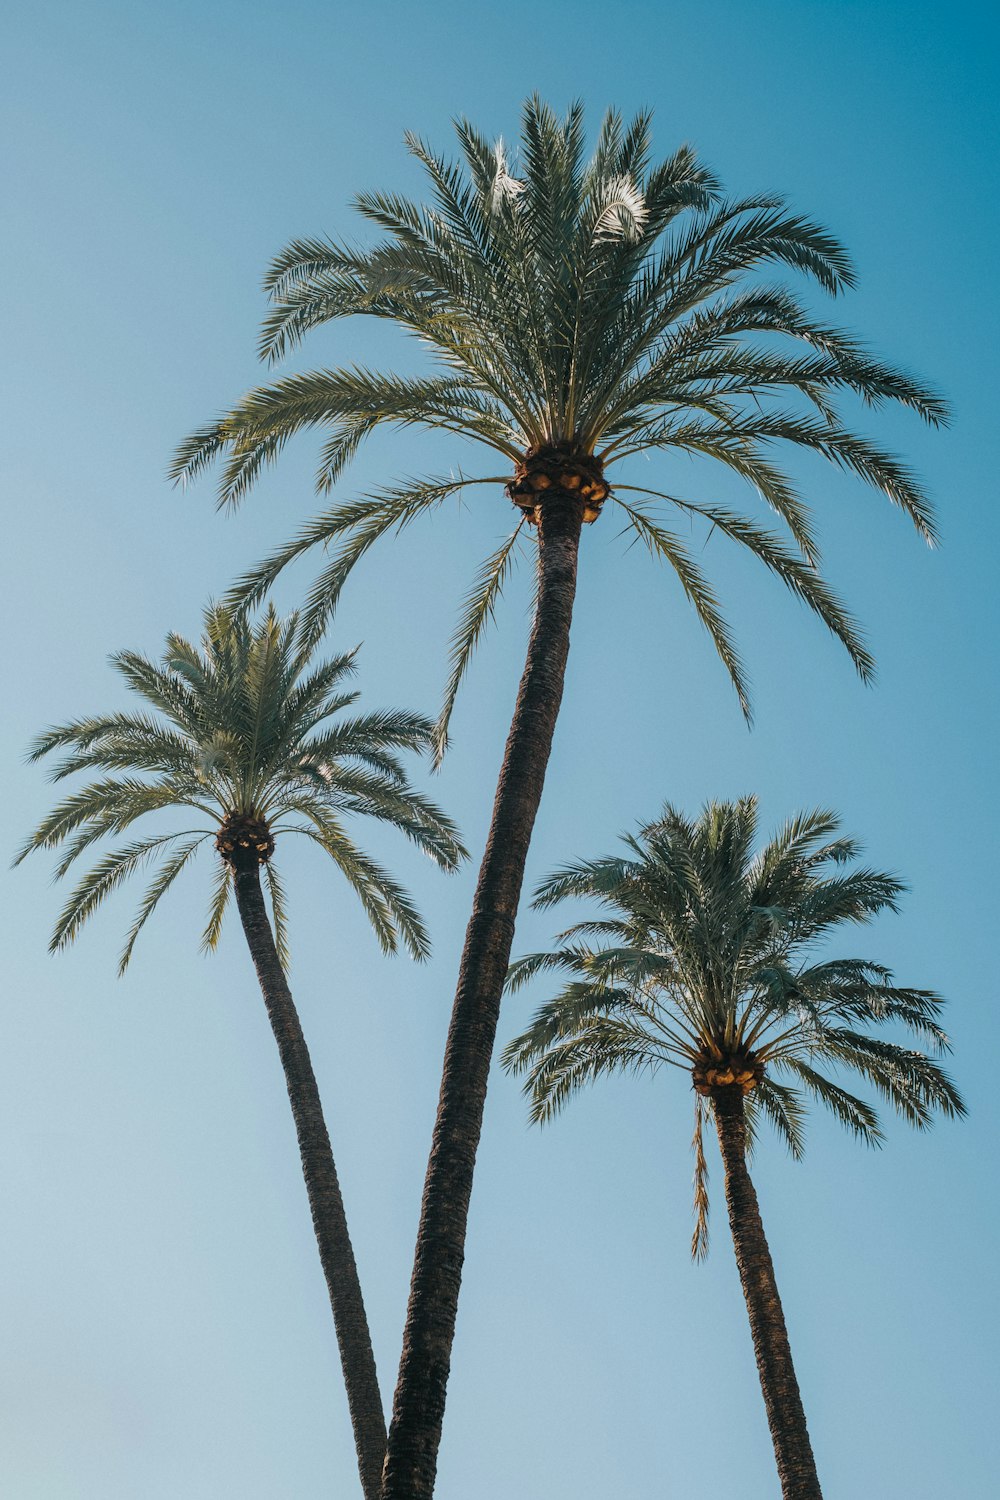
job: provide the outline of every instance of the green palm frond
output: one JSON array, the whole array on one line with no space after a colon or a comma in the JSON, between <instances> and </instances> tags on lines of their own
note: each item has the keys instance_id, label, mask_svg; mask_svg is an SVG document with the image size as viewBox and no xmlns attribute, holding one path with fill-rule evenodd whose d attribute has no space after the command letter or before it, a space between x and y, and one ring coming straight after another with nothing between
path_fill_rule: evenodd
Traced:
<instances>
[{"instance_id":1,"label":"green palm frond","mask_svg":"<svg viewBox=\"0 0 1000 1500\"><path fill-rule=\"evenodd\" d=\"M776 1081L772 1076L767 1076L757 1085L749 1101L769 1123L786 1145L793 1159L800 1160L804 1153L805 1141L804 1137L805 1107L800 1092Z\"/></svg>"},{"instance_id":2,"label":"green palm frond","mask_svg":"<svg viewBox=\"0 0 1000 1500\"><path fill-rule=\"evenodd\" d=\"M188 842L175 851L165 860L145 893L137 915L129 931L120 957L118 970L119 976L124 975L130 961L136 940L146 922L155 910L160 900L188 863L197 849L208 835L203 835Z\"/></svg>"},{"instance_id":3,"label":"green palm frond","mask_svg":"<svg viewBox=\"0 0 1000 1500\"><path fill-rule=\"evenodd\" d=\"M533 1123L549 1123L575 1093L604 1074L625 1073L639 1074L656 1072L667 1059L651 1047L639 1027L629 1021L610 1016L595 1015L586 1019L576 1034L551 1046L530 1068L524 1090L530 1100L530 1118Z\"/></svg>"},{"instance_id":4,"label":"green palm frond","mask_svg":"<svg viewBox=\"0 0 1000 1500\"><path fill-rule=\"evenodd\" d=\"M56 951L72 943L84 923L114 890L156 855L165 851L180 835L168 834L143 839L111 851L88 872L73 890L58 919L50 943L50 951ZM198 835L182 846L180 854L185 861L206 835ZM172 851L166 863L168 867L175 862L177 854Z\"/></svg>"},{"instance_id":5,"label":"green palm frond","mask_svg":"<svg viewBox=\"0 0 1000 1500\"><path fill-rule=\"evenodd\" d=\"M201 942L202 952L215 952L221 938L223 922L230 898L233 892L234 880L232 868L226 861L220 861L216 868L209 908L208 918Z\"/></svg>"},{"instance_id":6,"label":"green palm frond","mask_svg":"<svg viewBox=\"0 0 1000 1500\"><path fill-rule=\"evenodd\" d=\"M442 707L434 732L434 762L439 767L446 749L449 724L459 689L472 657L487 627L492 621L513 561L514 550L525 524L523 518L513 532L483 564L467 597L450 649L450 670Z\"/></svg>"},{"instance_id":7,"label":"green palm frond","mask_svg":"<svg viewBox=\"0 0 1000 1500\"><path fill-rule=\"evenodd\" d=\"M875 663L860 634L857 625L814 568L797 557L777 537L746 518L719 506L685 501L653 491L641 490L641 492L670 502L689 514L698 516L759 559L797 597L813 611L846 648L862 680L869 681L873 677ZM655 540L660 528L655 520L637 507L630 507L616 495L617 502L626 511L637 531L640 527L635 518L639 516L643 528ZM626 490L639 487L624 486Z\"/></svg>"},{"instance_id":8,"label":"green palm frond","mask_svg":"<svg viewBox=\"0 0 1000 1500\"><path fill-rule=\"evenodd\" d=\"M310 549L338 543L340 550L310 590L307 618L312 635L320 633L336 604L348 574L362 555L383 536L394 530L401 531L420 515L469 486L503 481L459 476L442 480L416 481L378 492L374 497L334 507L307 525L293 541L276 552L237 581L226 600L232 609L244 610L260 603L284 569Z\"/></svg>"},{"instance_id":9,"label":"green palm frond","mask_svg":"<svg viewBox=\"0 0 1000 1500\"><path fill-rule=\"evenodd\" d=\"M616 496L617 502L627 515L630 527L652 556L661 558L672 567L686 595L709 634L737 694L742 710L749 723L751 717L749 691L744 669L726 622L721 614L716 596L699 568L679 538L666 530L636 507L629 505Z\"/></svg>"},{"instance_id":10,"label":"green palm frond","mask_svg":"<svg viewBox=\"0 0 1000 1500\"><path fill-rule=\"evenodd\" d=\"M808 1065L801 1057L789 1057L783 1060L784 1066L802 1081L813 1097L826 1106L845 1128L869 1145L880 1145L884 1139L875 1110L864 1101L846 1091Z\"/></svg>"},{"instance_id":11,"label":"green palm frond","mask_svg":"<svg viewBox=\"0 0 1000 1500\"><path fill-rule=\"evenodd\" d=\"M532 906L536 909L545 909L571 896L590 896L613 899L614 893L636 874L634 863L623 859L611 857L592 861L580 861L555 872L540 883L533 894Z\"/></svg>"},{"instance_id":12,"label":"green palm frond","mask_svg":"<svg viewBox=\"0 0 1000 1500\"><path fill-rule=\"evenodd\" d=\"M92 839L85 837L92 832L94 838L123 832L130 824L143 815L169 807L181 805L207 810L197 797L200 787L176 783L173 778L164 778L160 784L148 784L136 778L115 778L93 783L61 802L39 825L18 851L14 863L20 863L32 850L56 848L70 836L82 829L76 848L78 854Z\"/></svg>"},{"instance_id":13,"label":"green palm frond","mask_svg":"<svg viewBox=\"0 0 1000 1500\"><path fill-rule=\"evenodd\" d=\"M429 956L430 946L426 930L410 898L400 885L380 866L359 850L334 817L313 805L303 804L300 809L309 820L309 825L298 829L322 847L338 866L362 903L382 948L387 953L396 953L400 940L414 958L423 960Z\"/></svg>"},{"instance_id":14,"label":"green palm frond","mask_svg":"<svg viewBox=\"0 0 1000 1500\"><path fill-rule=\"evenodd\" d=\"M950 1117L962 1117L966 1111L960 1095L945 1071L936 1063L923 1054L884 1040L845 1029L825 1028L819 1053L858 1071L913 1125L923 1128L931 1125L935 1108Z\"/></svg>"},{"instance_id":15,"label":"green palm frond","mask_svg":"<svg viewBox=\"0 0 1000 1500\"><path fill-rule=\"evenodd\" d=\"M265 865L265 879L270 897L275 946L282 969L287 972L290 960L288 942L287 905L284 888L272 859Z\"/></svg>"},{"instance_id":16,"label":"green palm frond","mask_svg":"<svg viewBox=\"0 0 1000 1500\"><path fill-rule=\"evenodd\" d=\"M606 1072L656 1070L664 1064L686 1069L700 1091L695 1139L695 1229L691 1251L700 1259L707 1247L707 1186L701 1130L702 1112L715 1110L715 1096L703 1070L710 1064L742 1068L754 1063L743 1104L750 1146L763 1122L770 1124L795 1159L803 1155L806 1095L821 1103L855 1136L873 1146L883 1141L876 1111L819 1068L853 1069L910 1123L925 1128L936 1113L959 1117L966 1109L952 1080L930 1056L871 1033L880 1027L901 1028L945 1051L949 1042L938 1023L943 1002L935 992L898 987L887 967L866 959L814 957L811 948L843 923L862 924L882 909L896 910L903 886L897 878L858 864L859 844L840 834L835 814L822 809L793 818L758 849L756 798L708 804L694 820L670 806L624 841L629 856L578 861L555 872L539 886L534 904L543 909L570 898L595 900L604 915L577 923L561 936L559 947L518 958L508 970L509 989L557 975L563 985L502 1052L503 1067L524 1076L532 1121L548 1121L581 1088ZM741 1087L731 1070L714 1088Z\"/></svg>"}]
</instances>

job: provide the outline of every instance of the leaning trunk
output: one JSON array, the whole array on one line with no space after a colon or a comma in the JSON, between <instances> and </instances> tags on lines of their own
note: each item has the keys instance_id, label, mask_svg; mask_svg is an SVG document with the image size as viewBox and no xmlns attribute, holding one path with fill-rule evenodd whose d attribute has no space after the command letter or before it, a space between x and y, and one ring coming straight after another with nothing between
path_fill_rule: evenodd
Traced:
<instances>
[{"instance_id":1,"label":"leaning trunk","mask_svg":"<svg viewBox=\"0 0 1000 1500\"><path fill-rule=\"evenodd\" d=\"M483 1115L489 1069L530 838L540 799L563 687L575 590L583 506L577 497L555 489L547 493L538 515L538 597L529 647L494 804L493 816L465 943L445 1055L441 1091L424 1190L402 1354L390 1430L382 1500L427 1500L433 1493L464 1254L470 1195Z\"/></svg>"},{"instance_id":2,"label":"leaning trunk","mask_svg":"<svg viewBox=\"0 0 1000 1500\"><path fill-rule=\"evenodd\" d=\"M759 1211L758 1201L746 1164L746 1129L743 1092L739 1086L730 1085L714 1091L714 1112L725 1173L726 1196L739 1273L748 1310L755 1354L784 1500L823 1500L792 1359L772 1262Z\"/></svg>"},{"instance_id":3,"label":"leaning trunk","mask_svg":"<svg viewBox=\"0 0 1000 1500\"><path fill-rule=\"evenodd\" d=\"M312 1219L333 1313L365 1500L378 1500L386 1446L386 1429L370 1334L338 1179L315 1077L299 1019L277 954L261 888L256 856L234 859L237 905L278 1047L295 1124Z\"/></svg>"}]
</instances>

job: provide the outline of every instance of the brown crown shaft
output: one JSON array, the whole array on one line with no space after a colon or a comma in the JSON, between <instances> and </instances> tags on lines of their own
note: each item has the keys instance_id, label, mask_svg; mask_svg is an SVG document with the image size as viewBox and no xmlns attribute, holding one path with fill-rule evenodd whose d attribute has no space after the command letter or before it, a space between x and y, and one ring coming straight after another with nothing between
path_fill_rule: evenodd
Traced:
<instances>
[{"instance_id":1,"label":"brown crown shaft","mask_svg":"<svg viewBox=\"0 0 1000 1500\"><path fill-rule=\"evenodd\" d=\"M737 1084L748 1095L764 1076L764 1064L751 1052L738 1049L728 1053L703 1051L692 1068L693 1087L698 1094L704 1097L711 1097L718 1090Z\"/></svg>"},{"instance_id":2,"label":"brown crown shaft","mask_svg":"<svg viewBox=\"0 0 1000 1500\"><path fill-rule=\"evenodd\" d=\"M602 462L595 456L584 452L572 443L529 448L506 489L508 496L532 524L537 524L538 511L548 492L556 491L578 497L582 505L584 524L596 520L609 493L609 486L604 478Z\"/></svg>"},{"instance_id":3,"label":"brown crown shaft","mask_svg":"<svg viewBox=\"0 0 1000 1500\"><path fill-rule=\"evenodd\" d=\"M254 812L233 812L228 815L221 825L215 841L217 851L223 859L235 869L254 863L258 865L266 863L272 856L275 846L274 838L266 821Z\"/></svg>"}]
</instances>

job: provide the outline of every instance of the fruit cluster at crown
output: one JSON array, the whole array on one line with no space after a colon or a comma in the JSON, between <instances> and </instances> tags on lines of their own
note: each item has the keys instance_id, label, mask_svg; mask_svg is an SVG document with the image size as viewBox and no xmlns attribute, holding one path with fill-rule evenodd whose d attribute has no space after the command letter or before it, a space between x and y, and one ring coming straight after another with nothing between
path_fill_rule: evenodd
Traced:
<instances>
[{"instance_id":1,"label":"fruit cluster at crown","mask_svg":"<svg viewBox=\"0 0 1000 1500\"><path fill-rule=\"evenodd\" d=\"M603 476L603 466L597 457L581 451L571 443L529 449L515 471L515 475L505 489L509 497L525 514L530 523L537 524L539 507L548 492L556 491L579 498L583 506L583 522L590 523L597 519L610 488Z\"/></svg>"}]
</instances>

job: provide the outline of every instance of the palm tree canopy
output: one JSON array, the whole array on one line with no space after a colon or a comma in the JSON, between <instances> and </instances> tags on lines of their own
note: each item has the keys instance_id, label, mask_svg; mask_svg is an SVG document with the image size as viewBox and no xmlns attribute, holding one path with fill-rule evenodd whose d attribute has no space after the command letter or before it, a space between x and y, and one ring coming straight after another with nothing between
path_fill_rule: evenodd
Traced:
<instances>
[{"instance_id":1,"label":"palm tree canopy","mask_svg":"<svg viewBox=\"0 0 1000 1500\"><path fill-rule=\"evenodd\" d=\"M266 282L275 306L263 329L261 356L278 360L319 324L356 315L390 320L419 337L435 361L428 375L405 377L353 367L298 374L251 392L222 419L193 434L177 452L171 473L185 481L223 454L222 501L238 502L292 434L309 427L327 429L316 486L329 491L369 433L381 424L445 429L499 455L504 473L415 479L326 511L239 583L233 598L259 600L286 564L317 545L335 547L310 596L309 614L316 627L334 606L349 571L376 540L472 485L502 485L523 514L517 530L483 565L461 615L438 737L441 752L454 696L516 556L516 543L546 487L559 484L581 493L586 520L595 520L609 494L629 532L672 568L710 633L748 712L744 670L708 579L670 521L711 527L754 554L809 606L844 643L863 677L874 665L853 621L817 573L818 550L810 513L774 452L783 445L818 453L888 495L930 543L935 534L930 504L908 468L840 419L836 398L850 392L870 406L899 401L934 425L947 419L945 404L925 384L870 354L854 338L820 320L771 270L798 272L833 296L854 282L849 257L833 235L770 194L729 200L689 146L654 163L647 113L626 125L614 111L605 116L591 160L586 161L582 107L575 104L561 122L537 97L526 104L516 160L461 119L456 125L462 161L450 164L413 136L407 142L429 178L429 204L386 193L362 193L355 206L382 237L366 249L327 239L293 241L274 263ZM747 482L774 512L782 531L721 505L604 477L612 466L638 453L708 456Z\"/></svg>"},{"instance_id":2,"label":"palm tree canopy","mask_svg":"<svg viewBox=\"0 0 1000 1500\"><path fill-rule=\"evenodd\" d=\"M291 832L304 834L331 856L360 898L384 951L395 951L400 940L416 958L428 955L428 937L411 899L389 874L360 849L346 827L358 814L394 825L446 870L454 870L466 853L448 816L410 786L398 752L429 748L434 727L425 717L405 711L348 712L359 695L344 686L355 669L355 652L316 662L315 643L296 614L281 620L270 606L256 623L224 607L208 608L200 647L170 633L161 663L127 650L111 659L128 686L145 702L145 711L79 720L41 733L30 750L31 761L62 750L52 780L94 771L106 773L66 798L39 824L16 858L38 849L62 849L56 875L62 878L91 846L123 834L142 816L185 808L198 815L202 826L148 835L110 849L78 882L62 911L50 942L53 951L69 944L104 899L143 865L156 867L121 955L120 972L127 967L137 936L169 887L209 838L221 857L203 940L205 948L215 948L233 885L235 853L243 849L265 868L279 952L287 963L285 908L282 885L272 857L276 840Z\"/></svg>"},{"instance_id":3,"label":"palm tree canopy","mask_svg":"<svg viewBox=\"0 0 1000 1500\"><path fill-rule=\"evenodd\" d=\"M830 958L819 947L840 924L866 922L883 909L895 910L903 886L895 877L857 864L859 845L838 832L838 818L824 810L798 816L756 852L757 802L710 803L694 821L667 804L660 818L625 839L626 855L569 864L540 885L534 905L545 908L571 897L595 898L606 915L578 923L562 934L557 949L524 957L511 965L507 984L514 990L542 972L569 975L560 993L537 1011L528 1029L509 1044L502 1059L509 1072L526 1072L533 1121L548 1122L577 1090L605 1073L654 1072L666 1064L689 1072L696 1095L696 1255L707 1248L701 1118L722 1088L741 1087L751 1136L762 1119L772 1124L796 1158L802 1153L805 1107L810 1096L826 1105L842 1124L871 1145L883 1139L876 1111L831 1075L856 1072L917 1128L930 1125L934 1109L950 1116L965 1114L961 1096L938 1063L922 1052L872 1033L881 1026L903 1028L939 1055L950 1046L938 1020L943 1001L935 992L897 986L888 968L863 958Z\"/></svg>"}]
</instances>

